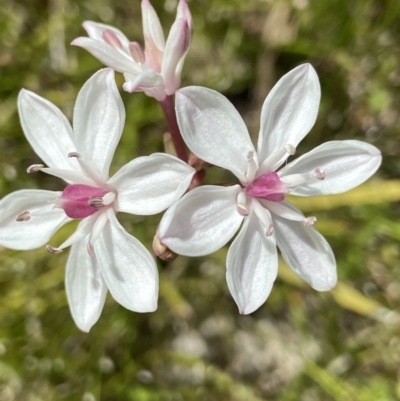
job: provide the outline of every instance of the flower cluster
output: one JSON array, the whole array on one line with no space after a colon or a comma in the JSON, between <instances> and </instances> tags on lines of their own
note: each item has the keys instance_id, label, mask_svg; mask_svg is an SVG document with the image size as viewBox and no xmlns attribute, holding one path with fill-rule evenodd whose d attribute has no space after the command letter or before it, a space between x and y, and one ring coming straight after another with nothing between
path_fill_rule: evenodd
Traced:
<instances>
[{"instance_id":1,"label":"flower cluster","mask_svg":"<svg viewBox=\"0 0 400 401\"><path fill-rule=\"evenodd\" d=\"M232 104L222 95L210 89L192 86L180 89L180 75L191 40L192 18L185 0L180 0L175 21L166 42L159 19L149 1L142 0L144 48L137 42L131 42L115 27L88 21L83 24L89 36L75 39L71 44L85 48L108 67L97 72L85 83L78 95L74 109L73 128L58 108L48 101L25 89L19 93L18 106L21 124L27 139L42 162L28 167L27 173L42 172L61 178L66 188L61 192L42 190L19 190L4 197L0 202L0 245L13 249L26 250L44 246L54 255L71 246L66 268L66 291L73 319L81 330L88 331L99 319L108 289L116 301L128 309L138 312L151 312L157 308L158 274L155 260L146 247L122 227L115 216L120 212L138 215L153 215L166 210L157 229L153 249L157 256L176 254L191 256L207 255L226 245L240 228L228 251L227 260L227 284L240 312L244 314L252 313L264 303L270 292L278 270L278 247L283 258L293 271L318 291L330 290L336 283L336 262L329 244L313 227L317 217L305 215L285 199L287 194L302 196L341 193L357 186L373 175L381 163L381 153L373 145L354 140L327 142L289 163L285 163L316 121L320 99L320 86L316 72L310 64L300 65L281 78L266 98L262 110L257 150L253 145L244 122ZM123 73L126 81L122 88L128 92L142 91L159 101L163 107L179 158L165 153L136 158L109 178L109 167L124 128L125 109L114 79L114 70ZM204 172L201 168L203 162L229 170L237 177L237 183L224 186L201 185ZM81 220L76 231L60 246L49 245L50 239L60 227L75 219ZM188 162L184 143L195 156Z\"/></svg>"}]
</instances>

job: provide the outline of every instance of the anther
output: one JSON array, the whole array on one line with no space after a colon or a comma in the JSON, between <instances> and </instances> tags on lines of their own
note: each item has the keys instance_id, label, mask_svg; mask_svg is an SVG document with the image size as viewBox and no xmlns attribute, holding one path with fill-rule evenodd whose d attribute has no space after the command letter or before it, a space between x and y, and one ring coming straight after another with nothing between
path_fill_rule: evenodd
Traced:
<instances>
[{"instance_id":1,"label":"anther","mask_svg":"<svg viewBox=\"0 0 400 401\"><path fill-rule=\"evenodd\" d=\"M31 216L30 217L30 212L28 211L24 211L24 212L18 215L17 216L15 220L19 222L25 221L29 221Z\"/></svg>"},{"instance_id":2,"label":"anther","mask_svg":"<svg viewBox=\"0 0 400 401\"><path fill-rule=\"evenodd\" d=\"M93 245L91 242L88 242L87 247L87 252L88 252L90 256L95 256Z\"/></svg>"},{"instance_id":3,"label":"anther","mask_svg":"<svg viewBox=\"0 0 400 401\"><path fill-rule=\"evenodd\" d=\"M254 156L254 151L250 151L247 153L246 160L248 162L249 162L253 160Z\"/></svg>"},{"instance_id":4,"label":"anther","mask_svg":"<svg viewBox=\"0 0 400 401\"><path fill-rule=\"evenodd\" d=\"M46 245L46 249L49 253L53 254L57 254L63 252L63 250L58 248L52 247L50 245Z\"/></svg>"},{"instance_id":5,"label":"anther","mask_svg":"<svg viewBox=\"0 0 400 401\"><path fill-rule=\"evenodd\" d=\"M303 225L306 227L310 227L310 226L314 225L317 220L318 219L314 216L310 216L308 217L303 221Z\"/></svg>"},{"instance_id":6,"label":"anther","mask_svg":"<svg viewBox=\"0 0 400 401\"><path fill-rule=\"evenodd\" d=\"M243 216L247 216L249 213L249 211L246 205L247 198L245 192L242 191L238 193L237 198L237 212Z\"/></svg>"},{"instance_id":7,"label":"anther","mask_svg":"<svg viewBox=\"0 0 400 401\"><path fill-rule=\"evenodd\" d=\"M273 223L272 225L271 223L266 231L266 236L269 237L273 234L274 230L274 228Z\"/></svg>"},{"instance_id":8,"label":"anther","mask_svg":"<svg viewBox=\"0 0 400 401\"><path fill-rule=\"evenodd\" d=\"M296 152L296 148L294 146L290 144L288 144L284 145L284 147L285 149L289 155L295 155Z\"/></svg>"},{"instance_id":9,"label":"anther","mask_svg":"<svg viewBox=\"0 0 400 401\"><path fill-rule=\"evenodd\" d=\"M69 152L68 154L68 158L81 158L81 155L77 152Z\"/></svg>"},{"instance_id":10,"label":"anther","mask_svg":"<svg viewBox=\"0 0 400 401\"><path fill-rule=\"evenodd\" d=\"M101 197L93 197L88 200L88 204L92 207L98 209L102 208L104 205L103 198Z\"/></svg>"},{"instance_id":11,"label":"anther","mask_svg":"<svg viewBox=\"0 0 400 401\"><path fill-rule=\"evenodd\" d=\"M248 209L245 205L241 204L237 204L237 211L243 216L247 216L249 214L249 210Z\"/></svg>"},{"instance_id":12,"label":"anther","mask_svg":"<svg viewBox=\"0 0 400 401\"><path fill-rule=\"evenodd\" d=\"M324 180L326 175L325 174L324 170L323 170L320 168L316 168L314 171L315 177L319 180Z\"/></svg>"},{"instance_id":13,"label":"anther","mask_svg":"<svg viewBox=\"0 0 400 401\"><path fill-rule=\"evenodd\" d=\"M44 166L43 164L34 164L30 166L27 169L27 173L32 173L40 171L40 170L45 167Z\"/></svg>"}]
</instances>

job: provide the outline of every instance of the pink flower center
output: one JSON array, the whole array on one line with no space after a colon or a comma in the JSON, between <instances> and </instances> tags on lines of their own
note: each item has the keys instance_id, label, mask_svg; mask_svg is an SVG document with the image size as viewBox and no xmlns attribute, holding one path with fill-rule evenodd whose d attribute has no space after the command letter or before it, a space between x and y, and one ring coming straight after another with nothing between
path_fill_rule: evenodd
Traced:
<instances>
[{"instance_id":1,"label":"pink flower center","mask_svg":"<svg viewBox=\"0 0 400 401\"><path fill-rule=\"evenodd\" d=\"M102 205L102 197L109 192L99 188L81 184L73 184L66 187L59 199L57 199L56 206L63 209L68 217L75 219L85 218L97 212Z\"/></svg>"},{"instance_id":2,"label":"pink flower center","mask_svg":"<svg viewBox=\"0 0 400 401\"><path fill-rule=\"evenodd\" d=\"M247 194L252 196L257 197L271 201L278 202L284 200L284 194L286 190L285 184L280 180L278 174L274 172L269 172L262 175L253 181L253 183L246 188Z\"/></svg>"}]
</instances>

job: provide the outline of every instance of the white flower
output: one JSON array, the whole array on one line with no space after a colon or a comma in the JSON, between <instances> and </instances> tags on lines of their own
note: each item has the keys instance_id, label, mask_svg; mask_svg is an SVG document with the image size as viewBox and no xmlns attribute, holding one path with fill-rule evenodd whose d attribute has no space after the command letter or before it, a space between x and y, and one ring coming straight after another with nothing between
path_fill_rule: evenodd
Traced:
<instances>
[{"instance_id":1,"label":"white flower","mask_svg":"<svg viewBox=\"0 0 400 401\"><path fill-rule=\"evenodd\" d=\"M126 82L123 87L124 90L131 93L135 91L144 91L147 95L155 98L159 101L163 101L168 95L172 95L180 86L181 72L186 54L189 48L191 38L192 22L190 11L185 0L180 0L178 5L176 19L171 28L167 41L165 43L164 34L159 19L149 0L142 0L143 29L145 45L144 51L138 42L130 42L120 30L108 25L89 21L85 21L83 25L90 38L80 37L74 40L71 44L84 48L106 65L124 74Z\"/></svg>"},{"instance_id":2,"label":"white flower","mask_svg":"<svg viewBox=\"0 0 400 401\"><path fill-rule=\"evenodd\" d=\"M89 331L101 314L108 288L115 300L128 309L139 312L149 312L157 309L158 285L158 274L155 261L146 248L120 225L116 218L117 211L141 215L151 215L161 212L182 196L190 183L195 170L172 155L158 154L138 158L125 165L110 179L108 173L110 164L124 127L125 110L114 80L114 70L104 68L87 81L78 95L73 116L73 131L68 121L58 108L48 101L27 90L20 91L18 102L21 124L28 140L38 155L49 167L38 164L28 167L28 172L41 171L61 178L69 184L63 192L36 190L23 190L12 193L0 201L0 244L8 248L24 250L36 248L47 243L56 230L73 219L82 218L76 232L58 248L47 246L48 251L55 254L72 245L66 268L66 290L72 315L78 327L84 331Z\"/></svg>"},{"instance_id":3,"label":"white flower","mask_svg":"<svg viewBox=\"0 0 400 401\"><path fill-rule=\"evenodd\" d=\"M331 289L337 281L335 260L331 248L323 237L311 225L317 220L312 216L307 218L296 208L284 199L285 194L304 196L339 193L350 189L362 183L376 171L381 162L381 154L374 146L355 140L327 142L275 172L295 150L298 144L315 124L320 98L320 85L315 71L308 63L296 68L283 77L270 92L263 105L257 151L253 147L245 124L232 104L223 96L214 91L200 87L184 88L176 92L176 105L178 121L184 140L194 154L209 163L230 170L239 180L241 184L226 187L216 186L201 186L189 192L165 213L159 227L159 239L174 252L190 256L206 255L217 250L230 240L243 222L240 232L229 248L227 259L227 283L241 313L248 314L260 307L267 299L277 274L277 244L284 259L295 273L305 280L316 290L323 291Z\"/></svg>"}]
</instances>

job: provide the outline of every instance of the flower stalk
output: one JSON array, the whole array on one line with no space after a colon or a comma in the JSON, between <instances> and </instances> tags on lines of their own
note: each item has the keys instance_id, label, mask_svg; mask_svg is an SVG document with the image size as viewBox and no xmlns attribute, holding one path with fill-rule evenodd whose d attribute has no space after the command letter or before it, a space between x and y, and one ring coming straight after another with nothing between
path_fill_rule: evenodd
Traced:
<instances>
[{"instance_id":1,"label":"flower stalk","mask_svg":"<svg viewBox=\"0 0 400 401\"><path fill-rule=\"evenodd\" d=\"M176 151L177 157L181 159L182 161L187 162L188 158L186 150L184 141L183 141L177 121L176 114L174 106L174 100L171 94L162 101L160 101L161 106L164 112L166 118L173 143Z\"/></svg>"}]
</instances>

